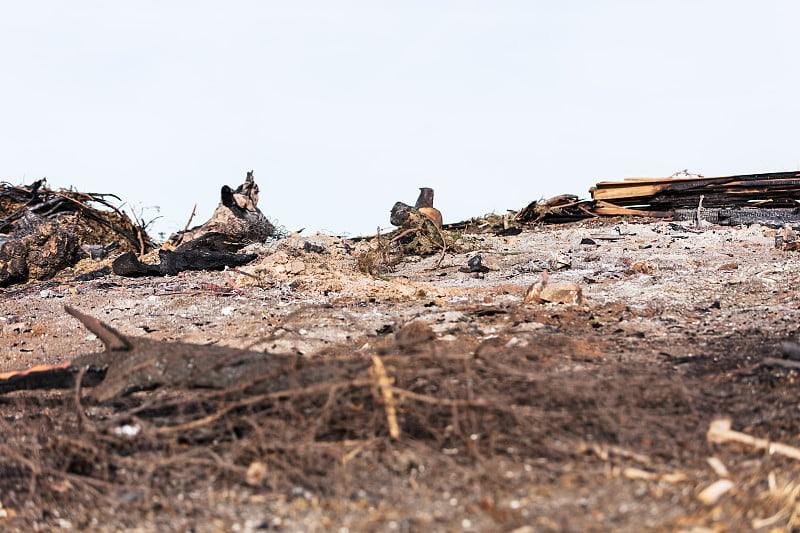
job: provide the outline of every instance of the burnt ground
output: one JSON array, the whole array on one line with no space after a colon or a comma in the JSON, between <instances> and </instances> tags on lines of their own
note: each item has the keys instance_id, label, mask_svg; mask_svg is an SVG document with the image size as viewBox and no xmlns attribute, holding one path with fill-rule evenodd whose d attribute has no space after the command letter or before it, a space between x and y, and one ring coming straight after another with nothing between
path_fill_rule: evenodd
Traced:
<instances>
[{"instance_id":1,"label":"burnt ground","mask_svg":"<svg viewBox=\"0 0 800 533\"><path fill-rule=\"evenodd\" d=\"M714 418L731 418L734 430L800 447L798 370L761 364L798 333L797 285L800 268L797 253L774 250L774 230L759 227L694 229L661 222L637 224L615 221L535 228L513 237L464 235L460 253L406 258L378 276L360 273L358 266L371 244L318 235L253 246L260 259L236 272L193 272L171 277L131 279L110 276L87 282L70 281L77 274L101 265L87 262L51 281L12 287L1 292L0 371L58 362L100 349L99 342L63 311L65 303L102 319L126 335L233 347L284 356L288 386L277 392L254 392L251 384L273 378L264 375L225 390L188 389L179 383L97 405L83 390L14 392L1 397L0 522L4 530L177 531L792 531L800 529L799 462L736 444L709 444L705 434ZM579 283L586 299L582 304L524 304L524 293L545 267L551 269L550 281ZM491 271L481 274L458 271L478 251ZM732 488L712 502L701 491L724 478ZM390 436L394 416L399 434Z\"/></svg>"}]
</instances>

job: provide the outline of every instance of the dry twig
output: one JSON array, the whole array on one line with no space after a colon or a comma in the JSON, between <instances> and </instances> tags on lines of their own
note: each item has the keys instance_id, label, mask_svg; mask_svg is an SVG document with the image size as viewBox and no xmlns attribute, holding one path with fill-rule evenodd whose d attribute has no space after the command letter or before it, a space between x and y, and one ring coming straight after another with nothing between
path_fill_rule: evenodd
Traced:
<instances>
[{"instance_id":1,"label":"dry twig","mask_svg":"<svg viewBox=\"0 0 800 533\"><path fill-rule=\"evenodd\" d=\"M372 356L373 365L370 369L375 378L377 387L380 392L384 404L390 436L395 439L399 439L400 431L397 420L396 403L393 395L391 386L393 381L387 374L381 358L376 355Z\"/></svg>"}]
</instances>

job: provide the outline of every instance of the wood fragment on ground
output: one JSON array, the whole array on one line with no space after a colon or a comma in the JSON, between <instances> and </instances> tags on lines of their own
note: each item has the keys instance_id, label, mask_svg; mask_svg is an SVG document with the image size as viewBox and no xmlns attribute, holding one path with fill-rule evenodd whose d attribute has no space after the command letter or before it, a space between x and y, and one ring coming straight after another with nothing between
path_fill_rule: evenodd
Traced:
<instances>
[{"instance_id":1,"label":"wood fragment on ground","mask_svg":"<svg viewBox=\"0 0 800 533\"><path fill-rule=\"evenodd\" d=\"M373 355L372 358L373 365L370 370L376 381L376 386L380 394L385 409L388 427L390 436L394 439L400 438L400 429L397 420L397 413L396 402L392 390L393 381L388 375L381 359L378 355Z\"/></svg>"},{"instance_id":2,"label":"wood fragment on ground","mask_svg":"<svg viewBox=\"0 0 800 533\"><path fill-rule=\"evenodd\" d=\"M225 185L221 191L221 201L209 220L202 225L172 234L159 252L159 263L142 262L134 253L122 254L113 263L114 273L127 277L171 275L186 270L221 270L226 267L242 266L255 259L256 254L241 254L237 251L251 243L262 242L275 235L276 229L258 207L259 190L251 170L247 175L245 182L235 189Z\"/></svg>"},{"instance_id":3,"label":"wood fragment on ground","mask_svg":"<svg viewBox=\"0 0 800 533\"><path fill-rule=\"evenodd\" d=\"M276 230L274 226L261 211L258 207L259 189L254 180L254 171L249 171L244 182L235 189L225 185L221 189L221 201L208 221L199 226L172 234L167 241L167 247L178 251L192 249L202 249L221 252L235 252L250 243L262 242L274 235Z\"/></svg>"},{"instance_id":4,"label":"wood fragment on ground","mask_svg":"<svg viewBox=\"0 0 800 533\"><path fill-rule=\"evenodd\" d=\"M222 346L159 341L140 337L126 337L108 325L67 305L65 309L103 342L106 350L79 356L69 363L36 367L23 371L7 373L0 376L0 392L27 389L65 389L74 387L76 376L82 376L81 386L93 387L88 395L97 402L104 402L127 395L133 392L167 387L213 389L225 389L233 387L248 387L258 393L271 393L310 384L315 378L307 373L296 357L235 349ZM366 363L356 360L348 364L343 363L335 369L344 375L366 369Z\"/></svg>"},{"instance_id":5,"label":"wood fragment on ground","mask_svg":"<svg viewBox=\"0 0 800 533\"><path fill-rule=\"evenodd\" d=\"M734 482L728 479L720 479L710 484L697 494L697 497L700 502L706 505L713 505L725 494L735 486Z\"/></svg>"},{"instance_id":6,"label":"wood fragment on ground","mask_svg":"<svg viewBox=\"0 0 800 533\"><path fill-rule=\"evenodd\" d=\"M800 460L800 448L780 443L776 443L772 442L767 439L757 438L742 432L735 431L731 429L733 422L729 419L717 419L712 421L707 432L707 441L714 443L737 443L746 445L759 450L764 450L771 455L776 454L791 458L796 460Z\"/></svg>"}]
</instances>

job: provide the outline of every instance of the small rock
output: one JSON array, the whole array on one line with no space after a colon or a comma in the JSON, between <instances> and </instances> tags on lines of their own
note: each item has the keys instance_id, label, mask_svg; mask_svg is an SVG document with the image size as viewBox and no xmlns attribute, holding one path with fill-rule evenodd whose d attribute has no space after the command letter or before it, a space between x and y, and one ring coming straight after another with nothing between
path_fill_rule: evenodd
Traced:
<instances>
[{"instance_id":1,"label":"small rock","mask_svg":"<svg viewBox=\"0 0 800 533\"><path fill-rule=\"evenodd\" d=\"M470 273L484 273L490 271L488 267L482 264L482 258L481 254L478 254L467 261L467 267L463 267L459 268L459 272Z\"/></svg>"},{"instance_id":2,"label":"small rock","mask_svg":"<svg viewBox=\"0 0 800 533\"><path fill-rule=\"evenodd\" d=\"M260 461L254 461L249 466L246 472L245 480L248 485L253 486L260 485L263 481L268 473L266 464Z\"/></svg>"},{"instance_id":3,"label":"small rock","mask_svg":"<svg viewBox=\"0 0 800 533\"><path fill-rule=\"evenodd\" d=\"M395 336L395 341L398 347L402 350L412 350L418 348L422 344L432 341L436 336L429 325L419 320L415 320L402 328Z\"/></svg>"},{"instance_id":4,"label":"small rock","mask_svg":"<svg viewBox=\"0 0 800 533\"><path fill-rule=\"evenodd\" d=\"M644 260L640 260L635 262L631 264L630 269L631 272L636 273L650 275L655 273L659 268L653 263L649 261Z\"/></svg>"},{"instance_id":5,"label":"small rock","mask_svg":"<svg viewBox=\"0 0 800 533\"><path fill-rule=\"evenodd\" d=\"M103 260L108 254L108 253L116 249L119 245L119 241L116 240L106 245L99 245L85 244L80 247L92 260Z\"/></svg>"},{"instance_id":6,"label":"small rock","mask_svg":"<svg viewBox=\"0 0 800 533\"><path fill-rule=\"evenodd\" d=\"M303 245L303 251L309 253L316 253L320 254L326 251L323 245L306 241L305 241Z\"/></svg>"},{"instance_id":7,"label":"small rock","mask_svg":"<svg viewBox=\"0 0 800 533\"><path fill-rule=\"evenodd\" d=\"M273 253L269 256L269 260L274 264L286 264L289 260L288 254L284 250L280 250Z\"/></svg>"},{"instance_id":8,"label":"small rock","mask_svg":"<svg viewBox=\"0 0 800 533\"><path fill-rule=\"evenodd\" d=\"M61 297L65 296L61 293L54 291L50 289L47 289L40 291L40 297L45 298L51 298Z\"/></svg>"},{"instance_id":9,"label":"small rock","mask_svg":"<svg viewBox=\"0 0 800 533\"><path fill-rule=\"evenodd\" d=\"M554 257L549 260L548 264L550 271L556 271L568 269L572 266L570 258L563 253L559 253Z\"/></svg>"},{"instance_id":10,"label":"small rock","mask_svg":"<svg viewBox=\"0 0 800 533\"><path fill-rule=\"evenodd\" d=\"M394 332L394 327L390 324L385 324L380 328L375 330L376 335L386 335Z\"/></svg>"},{"instance_id":11,"label":"small rock","mask_svg":"<svg viewBox=\"0 0 800 533\"><path fill-rule=\"evenodd\" d=\"M297 260L289 263L287 270L288 273L295 275L303 273L306 269L306 264L302 261Z\"/></svg>"},{"instance_id":12,"label":"small rock","mask_svg":"<svg viewBox=\"0 0 800 533\"><path fill-rule=\"evenodd\" d=\"M547 303L582 304L584 300L581 287L573 283L550 283L547 271L545 271L541 280L532 284L527 291L524 298L524 303Z\"/></svg>"},{"instance_id":13,"label":"small rock","mask_svg":"<svg viewBox=\"0 0 800 533\"><path fill-rule=\"evenodd\" d=\"M141 426L135 425L125 424L114 429L115 435L122 437L134 437L139 434L141 430Z\"/></svg>"},{"instance_id":14,"label":"small rock","mask_svg":"<svg viewBox=\"0 0 800 533\"><path fill-rule=\"evenodd\" d=\"M550 283L544 287L539 295L540 299L546 302L570 304L579 304L583 302L582 288L578 285L573 283Z\"/></svg>"},{"instance_id":15,"label":"small rock","mask_svg":"<svg viewBox=\"0 0 800 533\"><path fill-rule=\"evenodd\" d=\"M779 351L783 357L792 360L800 360L800 344L793 342L783 342L779 347Z\"/></svg>"},{"instance_id":16,"label":"small rock","mask_svg":"<svg viewBox=\"0 0 800 533\"><path fill-rule=\"evenodd\" d=\"M793 229L791 225L787 224L775 237L775 248L790 251L798 250L798 237L797 232Z\"/></svg>"},{"instance_id":17,"label":"small rock","mask_svg":"<svg viewBox=\"0 0 800 533\"><path fill-rule=\"evenodd\" d=\"M411 450L407 449L405 450L395 450L390 454L384 455L383 459L385 464L396 473L406 475L413 469L417 468L424 463L418 454Z\"/></svg>"},{"instance_id":18,"label":"small rock","mask_svg":"<svg viewBox=\"0 0 800 533\"><path fill-rule=\"evenodd\" d=\"M521 227L515 226L517 227L510 227L496 232L495 235L498 236L509 237L519 235L523 231Z\"/></svg>"}]
</instances>

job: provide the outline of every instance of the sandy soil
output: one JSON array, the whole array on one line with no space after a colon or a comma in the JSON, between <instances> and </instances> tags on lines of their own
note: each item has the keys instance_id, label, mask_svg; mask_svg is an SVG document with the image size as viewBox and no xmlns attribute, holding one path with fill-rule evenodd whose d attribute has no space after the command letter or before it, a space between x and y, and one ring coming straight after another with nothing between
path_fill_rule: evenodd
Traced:
<instances>
[{"instance_id":1,"label":"sandy soil","mask_svg":"<svg viewBox=\"0 0 800 533\"><path fill-rule=\"evenodd\" d=\"M470 252L405 258L391 271L377 277L360 273L358 259L371 243L324 236L296 237L250 247L260 258L236 272L188 272L175 277L131 279L109 276L83 283L69 280L101 265L87 262L51 281L13 287L0 292L0 371L58 362L101 349L100 343L62 309L67 304L95 316L128 336L226 346L269 354L288 354L320 369L314 378L320 385L347 365L382 358L393 384L400 435L392 438L386 399L374 387L355 386L373 373L347 375L349 385L327 389L316 405L294 397L272 401L261 410L233 408L174 386L99 406L72 391L20 391L0 398L6 442L1 446L0 521L9 530L330 531L793 531L800 526L798 462L736 444L711 444L705 437L712 420L729 417L735 430L800 447L796 371L762 362L780 356L779 346L798 335L797 281L800 270L797 253L774 249L774 230L762 227L698 229L665 222L633 223L619 220L534 228L509 238L486 234L468 236ZM585 301L577 304L523 303L526 288L541 279L543 269L550 269L550 281L579 284ZM460 271L477 252L491 271L476 274ZM721 480L729 480L729 490L714 500L701 492ZM165 408L187 397L201 413Z\"/></svg>"}]
</instances>

